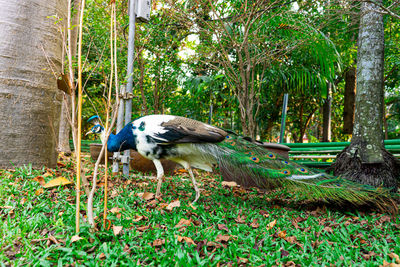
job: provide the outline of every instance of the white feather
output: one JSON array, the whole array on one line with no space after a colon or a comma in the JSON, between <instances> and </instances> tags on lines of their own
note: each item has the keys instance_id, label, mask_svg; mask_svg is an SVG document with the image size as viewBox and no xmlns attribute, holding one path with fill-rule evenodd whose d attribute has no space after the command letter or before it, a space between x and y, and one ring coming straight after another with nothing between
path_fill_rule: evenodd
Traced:
<instances>
[{"instance_id":1,"label":"white feather","mask_svg":"<svg viewBox=\"0 0 400 267\"><path fill-rule=\"evenodd\" d=\"M288 179L297 180L302 180L318 178L318 177L325 176L325 174L323 173L316 173L318 174L310 175L293 175L289 177L288 178Z\"/></svg>"}]
</instances>

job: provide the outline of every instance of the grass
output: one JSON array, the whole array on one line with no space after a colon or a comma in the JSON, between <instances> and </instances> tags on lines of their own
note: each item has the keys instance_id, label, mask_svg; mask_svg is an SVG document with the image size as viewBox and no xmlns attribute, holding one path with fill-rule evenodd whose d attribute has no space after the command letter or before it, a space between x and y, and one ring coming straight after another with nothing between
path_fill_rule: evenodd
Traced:
<instances>
[{"instance_id":1,"label":"grass","mask_svg":"<svg viewBox=\"0 0 400 267\"><path fill-rule=\"evenodd\" d=\"M192 186L186 174L167 178L162 187L163 196L159 199L153 198L152 194L147 194L148 200L143 200L138 193L155 192L155 181L139 176L127 181L113 176L109 197L108 229L101 228L101 218L97 219L97 231L93 231L84 220L86 213L86 197L82 195L82 223L79 235L82 239L72 242L75 234L75 192L73 186L61 186L57 188L43 190L35 177L42 176L47 181L62 176L73 180L72 163L68 159L55 169L32 170L29 166L14 170L0 170L0 265L66 266L70 265L105 266L148 265L171 266L266 265L300 266L348 265L375 266L396 261L394 254L400 255L400 215L382 214L375 212L339 211L331 208L300 205L294 201L295 195L282 191L263 193L253 189L245 190L238 187L223 186L220 177L201 172L198 179L203 190L200 199L194 206L189 205L194 197ZM99 187L95 203L95 214L100 217L103 211L102 202L103 187ZM181 206L169 209L167 205L179 199ZM87 160L87 169L92 164Z\"/></svg>"}]
</instances>

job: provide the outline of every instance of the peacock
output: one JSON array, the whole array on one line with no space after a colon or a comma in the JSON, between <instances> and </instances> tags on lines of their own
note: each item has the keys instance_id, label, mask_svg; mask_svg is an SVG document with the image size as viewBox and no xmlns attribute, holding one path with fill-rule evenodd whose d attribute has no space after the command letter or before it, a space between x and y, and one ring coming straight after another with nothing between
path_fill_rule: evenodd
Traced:
<instances>
[{"instance_id":1,"label":"peacock","mask_svg":"<svg viewBox=\"0 0 400 267\"><path fill-rule=\"evenodd\" d=\"M324 172L317 171L288 160L281 156L269 151L253 142L234 133L226 131L199 121L183 117L170 115L148 115L130 122L116 135L111 134L108 139L107 146L110 153L130 149L135 150L145 157L153 161L157 171L157 185L156 196L159 197L164 171L160 159L169 159L183 166L188 171L196 194L193 204L199 199L200 193L192 169L196 168L211 172L214 164L218 165L224 180L234 181L243 186L270 190L277 188L285 188L290 191L295 191L300 193L309 200L319 200L337 204L349 203L360 205L387 198L389 192L383 188L378 188L353 182L342 177L331 176ZM88 133L100 133L103 144L105 141L105 132L99 121L99 116L92 116L88 121L95 124Z\"/></svg>"}]
</instances>

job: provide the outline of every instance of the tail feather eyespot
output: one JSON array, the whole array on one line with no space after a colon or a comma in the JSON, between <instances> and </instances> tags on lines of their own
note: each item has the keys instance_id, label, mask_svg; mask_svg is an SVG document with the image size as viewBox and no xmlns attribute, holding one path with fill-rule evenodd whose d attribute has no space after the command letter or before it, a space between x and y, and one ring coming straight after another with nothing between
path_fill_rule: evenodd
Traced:
<instances>
[{"instance_id":1,"label":"tail feather eyespot","mask_svg":"<svg viewBox=\"0 0 400 267\"><path fill-rule=\"evenodd\" d=\"M256 163L257 163L261 160L257 157L256 157L253 156L249 158Z\"/></svg>"},{"instance_id":2,"label":"tail feather eyespot","mask_svg":"<svg viewBox=\"0 0 400 267\"><path fill-rule=\"evenodd\" d=\"M308 170L302 167L301 167L297 169L299 170L298 171L302 173L308 173Z\"/></svg>"},{"instance_id":3,"label":"tail feather eyespot","mask_svg":"<svg viewBox=\"0 0 400 267\"><path fill-rule=\"evenodd\" d=\"M267 156L269 157L267 158L274 159L276 158L275 154L271 153L270 152Z\"/></svg>"},{"instance_id":4,"label":"tail feather eyespot","mask_svg":"<svg viewBox=\"0 0 400 267\"><path fill-rule=\"evenodd\" d=\"M286 175L290 175L291 174L290 170L285 169L280 172L280 173Z\"/></svg>"},{"instance_id":5,"label":"tail feather eyespot","mask_svg":"<svg viewBox=\"0 0 400 267\"><path fill-rule=\"evenodd\" d=\"M289 163L289 162L285 160L281 162L285 164L288 165Z\"/></svg>"}]
</instances>

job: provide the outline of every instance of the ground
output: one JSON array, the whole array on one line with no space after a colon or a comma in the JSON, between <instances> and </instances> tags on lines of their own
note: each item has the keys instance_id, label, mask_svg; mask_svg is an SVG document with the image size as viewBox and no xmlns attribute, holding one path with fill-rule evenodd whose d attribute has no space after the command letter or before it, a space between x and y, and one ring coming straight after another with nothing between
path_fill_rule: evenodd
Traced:
<instances>
[{"instance_id":1,"label":"ground","mask_svg":"<svg viewBox=\"0 0 400 267\"><path fill-rule=\"evenodd\" d=\"M61 176L73 181L73 167L70 158L64 158L56 169L33 170L29 167L0 171L0 266L8 265L19 266L24 264L47 266L53 265L66 266L70 265L105 266L119 265L204 266L246 266L293 266L326 265L347 266L353 265L370 266L399 264L400 246L400 216L370 211L341 210L295 201L296 195L281 191L265 193L252 189L246 190L228 183L222 183L220 176L203 172L198 175L202 194L195 206L190 204L194 197L194 191L186 173L166 178L162 190L163 196L159 199L154 198L156 182L148 178L139 175L129 180L113 177L110 185L107 228L103 229L101 224L103 183L100 183L95 203L95 214L99 217L96 231L92 231L85 221L86 211L85 196L82 196L82 223L79 235L75 235L75 193L73 185L69 185L46 189L42 183ZM90 175L94 164L86 157L85 169Z\"/></svg>"}]
</instances>

